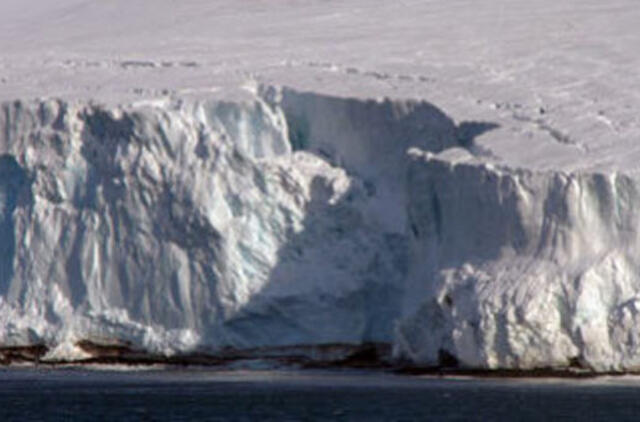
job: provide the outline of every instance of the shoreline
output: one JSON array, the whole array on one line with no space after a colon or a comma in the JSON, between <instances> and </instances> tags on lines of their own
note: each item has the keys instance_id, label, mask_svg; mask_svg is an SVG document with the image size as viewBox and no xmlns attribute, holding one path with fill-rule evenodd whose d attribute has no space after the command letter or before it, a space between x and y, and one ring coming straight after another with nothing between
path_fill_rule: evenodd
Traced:
<instances>
[{"instance_id":1,"label":"shoreline","mask_svg":"<svg viewBox=\"0 0 640 422\"><path fill-rule=\"evenodd\" d=\"M93 356L87 358L77 359L45 359L49 347L42 344L26 346L10 346L0 347L0 369L25 368L102 368L107 369L111 366L145 368L161 367L166 369L203 367L234 371L239 370L283 369L308 370L367 370L411 377L453 378L458 377L477 379L592 379L604 377L617 377L640 375L639 371L608 371L600 372L585 368L573 367L541 367L529 369L499 368L495 369L455 367L445 365L437 366L418 366L396 361L391 358L391 345L370 343L356 346L340 344L283 347L279 348L261 348L246 350L225 350L217 354L207 353L197 353L168 356L155 354L133 349L128 344L106 345L83 341L76 345Z\"/></svg>"}]
</instances>

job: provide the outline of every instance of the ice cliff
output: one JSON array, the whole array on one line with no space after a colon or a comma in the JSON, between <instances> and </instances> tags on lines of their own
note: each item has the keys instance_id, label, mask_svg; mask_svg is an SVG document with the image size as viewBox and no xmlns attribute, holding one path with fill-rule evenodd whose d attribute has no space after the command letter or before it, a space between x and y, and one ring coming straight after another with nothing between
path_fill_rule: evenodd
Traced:
<instances>
[{"instance_id":1,"label":"ice cliff","mask_svg":"<svg viewBox=\"0 0 640 422\"><path fill-rule=\"evenodd\" d=\"M452 356L463 366L525 369L548 366L573 366L605 371L638 369L640 361L638 328L640 283L638 261L639 243L638 230L640 194L637 176L620 173L531 171L484 163L460 150L452 150L440 157L414 150L409 175L410 269L396 347L415 362L433 362Z\"/></svg>"},{"instance_id":2,"label":"ice cliff","mask_svg":"<svg viewBox=\"0 0 640 422\"><path fill-rule=\"evenodd\" d=\"M78 101L46 100L2 103L0 117L0 344L4 346L48 345L48 359L76 359L88 356L78 342L119 343L163 355L306 345L393 343L395 357L420 365L454 364L477 368L584 367L600 371L636 369L640 361L638 321L638 214L640 195L633 175L526 170L488 162L447 114L425 101L361 100L266 87L230 97L176 98L115 107Z\"/></svg>"},{"instance_id":3,"label":"ice cliff","mask_svg":"<svg viewBox=\"0 0 640 422\"><path fill-rule=\"evenodd\" d=\"M124 342L154 353L213 352L225 348L243 349L259 347L391 341L407 267L404 225L402 207L386 207L378 200L404 202L403 182L388 175L405 171L407 146L438 144L450 139L451 123L435 126L444 115L426 103L361 102L310 96L284 91L284 100L272 89L263 96L301 111L293 117L296 133L291 137L282 107L246 93L230 102L223 99L155 102L118 108L53 100L3 103L1 116L0 177L2 252L0 261L0 341L5 347L44 343L52 348L48 357L66 359L86 356L74 344L84 339L99 343ZM396 131L406 138L387 148L393 155L376 157L377 149ZM373 115L382 131L366 142L368 124ZM417 127L418 117L435 115L433 128ZM314 106L327 122L344 113L345 119L327 125L314 119ZM432 141L419 136L427 130L434 135Z\"/></svg>"}]
</instances>

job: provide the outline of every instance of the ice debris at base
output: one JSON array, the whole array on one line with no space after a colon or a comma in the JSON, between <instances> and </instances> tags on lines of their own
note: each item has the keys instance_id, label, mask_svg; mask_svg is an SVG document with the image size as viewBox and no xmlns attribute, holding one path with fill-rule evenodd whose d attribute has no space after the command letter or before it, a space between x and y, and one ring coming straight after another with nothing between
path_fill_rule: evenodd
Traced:
<instances>
[{"instance_id":1,"label":"ice debris at base","mask_svg":"<svg viewBox=\"0 0 640 422\"><path fill-rule=\"evenodd\" d=\"M81 359L87 355L75 345L84 339L98 343L123 342L153 353L166 354L322 344L393 343L396 356L420 365L457 364L464 367L528 369L545 366L580 366L600 371L634 369L639 366L638 235L640 196L635 178L621 174L538 172L490 164L461 147L455 123L435 106L423 101L357 100L267 87L242 99L178 99L120 107L54 100L3 103L0 119L0 345L48 344L50 359Z\"/></svg>"}]
</instances>

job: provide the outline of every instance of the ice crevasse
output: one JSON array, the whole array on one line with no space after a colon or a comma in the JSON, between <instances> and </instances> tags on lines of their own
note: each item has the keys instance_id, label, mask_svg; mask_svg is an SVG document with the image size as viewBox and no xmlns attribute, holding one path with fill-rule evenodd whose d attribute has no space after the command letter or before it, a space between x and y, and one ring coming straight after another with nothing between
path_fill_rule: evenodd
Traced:
<instances>
[{"instance_id":1,"label":"ice crevasse","mask_svg":"<svg viewBox=\"0 0 640 422\"><path fill-rule=\"evenodd\" d=\"M640 198L635 174L525 170L488 162L459 140L459 128L444 112L424 101L359 100L266 87L229 98L169 99L117 107L62 99L2 103L0 128L0 342L3 346L48 345L48 359L81 359L88 353L76 345L82 340L107 343L121 340L137 348L160 355L306 345L392 343L394 357L418 365L452 364L473 368L583 367L598 371L632 370L638 367L638 217Z\"/></svg>"}]
</instances>

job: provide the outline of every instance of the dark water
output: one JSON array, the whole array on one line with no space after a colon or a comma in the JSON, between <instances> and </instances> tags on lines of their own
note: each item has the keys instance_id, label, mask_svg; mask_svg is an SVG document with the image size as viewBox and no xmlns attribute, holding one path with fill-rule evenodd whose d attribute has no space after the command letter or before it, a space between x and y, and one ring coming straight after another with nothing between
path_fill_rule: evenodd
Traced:
<instances>
[{"instance_id":1,"label":"dark water","mask_svg":"<svg viewBox=\"0 0 640 422\"><path fill-rule=\"evenodd\" d=\"M76 369L22 369L0 370L0 421L46 420L51 421L207 420L254 421L263 420L286 421L343 420L380 421L457 420L582 420L640 420L640 378L622 378L587 380L506 380L415 378L376 373L346 372L256 371L219 372L194 368L186 370L159 370L115 371Z\"/></svg>"}]
</instances>

